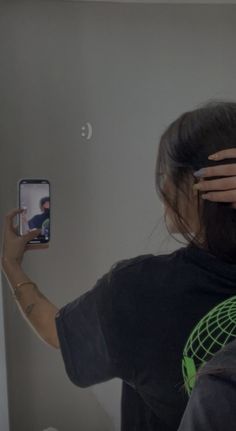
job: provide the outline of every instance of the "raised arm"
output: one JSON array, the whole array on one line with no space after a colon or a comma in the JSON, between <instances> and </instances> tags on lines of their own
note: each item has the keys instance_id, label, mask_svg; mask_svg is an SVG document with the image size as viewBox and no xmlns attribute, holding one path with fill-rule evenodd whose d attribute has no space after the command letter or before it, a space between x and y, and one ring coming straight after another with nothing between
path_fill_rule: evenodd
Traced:
<instances>
[{"instance_id":1,"label":"raised arm","mask_svg":"<svg viewBox=\"0 0 236 431\"><path fill-rule=\"evenodd\" d=\"M59 348L59 342L55 322L55 318L58 308L49 301L40 291L36 285L24 272L21 267L24 252L34 247L27 245L27 242L31 240L39 234L39 229L22 236L17 236L17 227L13 225L13 220L16 215L23 211L18 210L14 210L7 215L5 219L5 225L3 234L2 257L1 255L2 270L8 281L10 288L21 312L28 323L40 338L52 347Z\"/></svg>"}]
</instances>

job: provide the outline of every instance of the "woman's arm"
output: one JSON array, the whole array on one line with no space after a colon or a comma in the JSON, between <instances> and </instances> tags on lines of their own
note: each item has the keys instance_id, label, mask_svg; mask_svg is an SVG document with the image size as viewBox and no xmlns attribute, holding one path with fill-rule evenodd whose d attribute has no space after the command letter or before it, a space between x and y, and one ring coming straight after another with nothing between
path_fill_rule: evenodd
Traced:
<instances>
[{"instance_id":1,"label":"woman's arm","mask_svg":"<svg viewBox=\"0 0 236 431\"><path fill-rule=\"evenodd\" d=\"M40 338L50 345L56 348L59 348L59 344L55 322L55 318L58 308L51 303L40 291L35 285L27 284L17 288L14 292L14 288L18 283L25 282L32 282L24 272L19 264L14 262L2 261L2 267L3 271L8 281L19 308L22 314L32 328Z\"/></svg>"},{"instance_id":2,"label":"woman's arm","mask_svg":"<svg viewBox=\"0 0 236 431\"><path fill-rule=\"evenodd\" d=\"M58 308L51 303L39 290L23 271L21 265L25 251L34 248L27 243L39 234L38 230L32 231L22 236L17 236L17 227L13 225L13 220L16 215L22 212L21 210L14 210L7 215L5 221L4 234L1 260L2 266L2 270L6 277L19 307L24 317L40 338L53 347L59 348L59 342L56 329L55 318ZM28 283L21 286L17 287L18 283Z\"/></svg>"}]
</instances>

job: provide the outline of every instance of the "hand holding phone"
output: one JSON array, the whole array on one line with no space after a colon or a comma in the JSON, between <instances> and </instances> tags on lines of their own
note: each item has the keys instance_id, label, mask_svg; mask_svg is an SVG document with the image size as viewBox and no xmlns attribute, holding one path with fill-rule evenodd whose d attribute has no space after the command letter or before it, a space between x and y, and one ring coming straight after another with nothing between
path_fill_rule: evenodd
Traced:
<instances>
[{"instance_id":1,"label":"hand holding phone","mask_svg":"<svg viewBox=\"0 0 236 431\"><path fill-rule=\"evenodd\" d=\"M21 179L18 183L18 198L19 208L26 210L19 215L19 231L20 235L24 235L34 229L41 229L41 233L35 238L27 243L26 249L34 250L37 249L48 248L48 244L50 240L50 227L51 223L50 216L50 200L51 202L50 193L50 184L48 180L42 179Z\"/></svg>"}]
</instances>

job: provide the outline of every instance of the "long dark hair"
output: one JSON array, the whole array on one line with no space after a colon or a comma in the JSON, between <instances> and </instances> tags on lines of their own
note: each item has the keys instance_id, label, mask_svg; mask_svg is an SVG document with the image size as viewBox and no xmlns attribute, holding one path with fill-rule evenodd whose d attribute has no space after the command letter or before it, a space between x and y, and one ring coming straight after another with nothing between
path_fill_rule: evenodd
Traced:
<instances>
[{"instance_id":1,"label":"long dark hair","mask_svg":"<svg viewBox=\"0 0 236 431\"><path fill-rule=\"evenodd\" d=\"M236 103L221 101L212 101L192 111L185 112L170 125L161 136L155 172L156 189L161 198L170 206L173 211L175 223L179 230L189 243L198 243L197 238L190 233L188 222L181 213L179 203L179 192L184 193L187 198L186 189L191 177L194 178L193 173L201 168L218 164L236 162L236 158L218 162L208 160L208 156L219 150L230 148L236 148ZM228 203L218 203L202 200L198 208L200 224L205 233L203 246L207 248L212 254L231 263L236 263L236 210ZM165 192L163 186L163 174L167 174L170 178L175 187L174 194L171 198Z\"/></svg>"}]
</instances>

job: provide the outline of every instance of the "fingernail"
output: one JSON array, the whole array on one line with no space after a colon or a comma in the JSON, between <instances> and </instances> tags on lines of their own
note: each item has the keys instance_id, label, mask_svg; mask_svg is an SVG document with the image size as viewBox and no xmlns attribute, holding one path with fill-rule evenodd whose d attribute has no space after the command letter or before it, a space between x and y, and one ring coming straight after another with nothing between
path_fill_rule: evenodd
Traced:
<instances>
[{"instance_id":1,"label":"fingernail","mask_svg":"<svg viewBox=\"0 0 236 431\"><path fill-rule=\"evenodd\" d=\"M194 172L193 175L197 177L200 177L204 175L204 168L203 168L199 170Z\"/></svg>"},{"instance_id":2,"label":"fingernail","mask_svg":"<svg viewBox=\"0 0 236 431\"><path fill-rule=\"evenodd\" d=\"M201 197L203 199L207 199L207 194L202 194Z\"/></svg>"},{"instance_id":3,"label":"fingernail","mask_svg":"<svg viewBox=\"0 0 236 431\"><path fill-rule=\"evenodd\" d=\"M208 155L208 159L213 160L217 159L218 155L219 154L213 154L209 156Z\"/></svg>"},{"instance_id":4,"label":"fingernail","mask_svg":"<svg viewBox=\"0 0 236 431\"><path fill-rule=\"evenodd\" d=\"M199 190L199 184L194 184L193 186L193 190Z\"/></svg>"}]
</instances>

